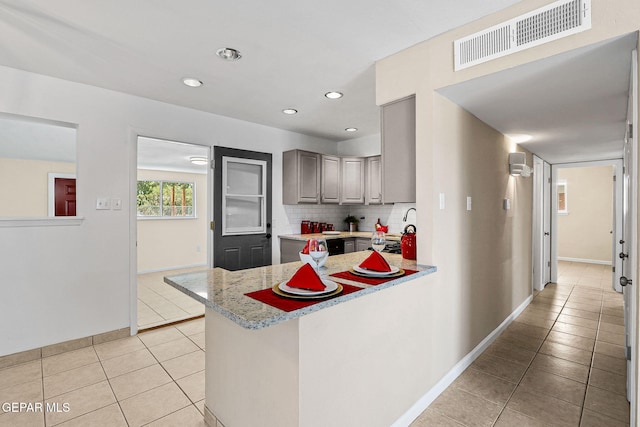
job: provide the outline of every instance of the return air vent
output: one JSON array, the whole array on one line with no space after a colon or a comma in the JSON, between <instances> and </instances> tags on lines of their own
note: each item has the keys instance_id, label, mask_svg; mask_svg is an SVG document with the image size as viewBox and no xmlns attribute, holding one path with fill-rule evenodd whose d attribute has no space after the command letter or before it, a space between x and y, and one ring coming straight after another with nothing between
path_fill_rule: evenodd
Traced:
<instances>
[{"instance_id":1,"label":"return air vent","mask_svg":"<svg viewBox=\"0 0 640 427\"><path fill-rule=\"evenodd\" d=\"M591 17L590 0L561 0L497 25L454 42L455 70L456 71L535 46L587 30L591 28Z\"/></svg>"}]
</instances>

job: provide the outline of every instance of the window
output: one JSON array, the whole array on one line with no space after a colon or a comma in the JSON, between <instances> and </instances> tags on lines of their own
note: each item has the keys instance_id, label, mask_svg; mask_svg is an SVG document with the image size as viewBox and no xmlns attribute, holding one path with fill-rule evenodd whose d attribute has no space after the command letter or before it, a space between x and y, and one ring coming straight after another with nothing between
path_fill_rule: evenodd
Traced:
<instances>
[{"instance_id":1,"label":"window","mask_svg":"<svg viewBox=\"0 0 640 427\"><path fill-rule=\"evenodd\" d=\"M559 214L568 214L567 195L567 181L563 179L557 181L557 208Z\"/></svg>"},{"instance_id":2,"label":"window","mask_svg":"<svg viewBox=\"0 0 640 427\"><path fill-rule=\"evenodd\" d=\"M266 232L266 184L267 180L266 175L267 165L265 161L223 156L222 202L222 225L223 235L246 234L260 234Z\"/></svg>"},{"instance_id":3,"label":"window","mask_svg":"<svg viewBox=\"0 0 640 427\"><path fill-rule=\"evenodd\" d=\"M195 195L194 190L195 184L191 182L149 181L137 181L137 213L138 217L180 217L195 218Z\"/></svg>"}]
</instances>

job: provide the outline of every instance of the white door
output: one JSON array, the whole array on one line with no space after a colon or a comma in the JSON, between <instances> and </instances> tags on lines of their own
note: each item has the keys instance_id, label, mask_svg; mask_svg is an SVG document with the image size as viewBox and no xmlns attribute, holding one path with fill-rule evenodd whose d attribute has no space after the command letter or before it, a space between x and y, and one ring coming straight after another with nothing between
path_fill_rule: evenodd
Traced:
<instances>
[{"instance_id":1,"label":"white door","mask_svg":"<svg viewBox=\"0 0 640 427\"><path fill-rule=\"evenodd\" d=\"M549 163L543 162L543 230L543 267L544 265L542 280L544 284L557 280L557 277L552 278L551 269L552 264L551 263L551 214L552 206L551 199L555 193L552 189L551 185L551 168Z\"/></svg>"},{"instance_id":2,"label":"white door","mask_svg":"<svg viewBox=\"0 0 640 427\"><path fill-rule=\"evenodd\" d=\"M534 186L534 212L533 243L534 247L533 252L533 285L536 290L542 291L544 287L550 280L550 199L549 164L545 162L540 158L534 155L533 160L534 174L533 172Z\"/></svg>"},{"instance_id":3,"label":"white door","mask_svg":"<svg viewBox=\"0 0 640 427\"><path fill-rule=\"evenodd\" d=\"M625 338L627 350L627 397L631 404L631 425L636 425L637 413L637 395L635 373L637 358L637 290L636 274L637 264L636 260L637 252L637 214L636 210L638 201L636 184L638 178L637 161L636 157L638 153L637 140L637 116L638 112L637 99L637 52L633 51L632 61L630 98L628 112L628 129L625 137L624 164L623 209L623 232L624 236L620 257L623 261L620 283L623 287L625 323Z\"/></svg>"}]
</instances>

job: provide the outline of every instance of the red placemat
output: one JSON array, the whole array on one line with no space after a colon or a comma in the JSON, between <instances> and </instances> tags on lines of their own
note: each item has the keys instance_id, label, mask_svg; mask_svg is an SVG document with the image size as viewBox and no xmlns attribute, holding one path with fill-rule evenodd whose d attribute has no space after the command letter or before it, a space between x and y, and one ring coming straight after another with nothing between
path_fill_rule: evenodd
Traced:
<instances>
[{"instance_id":1,"label":"red placemat","mask_svg":"<svg viewBox=\"0 0 640 427\"><path fill-rule=\"evenodd\" d=\"M272 289L264 289L247 293L245 295L264 303L284 311L288 312L307 307L317 303L321 302L344 295L352 293L364 289L359 287L347 284L339 283L343 286L343 290L340 294L326 298L321 299L305 300L292 299L280 296L274 293Z\"/></svg>"},{"instance_id":2,"label":"red placemat","mask_svg":"<svg viewBox=\"0 0 640 427\"><path fill-rule=\"evenodd\" d=\"M331 276L343 279L354 281L371 285L377 285L388 282L388 281L397 279L399 277L383 278L372 278L360 276L347 271L335 273L330 275ZM402 277L417 273L417 270L404 269L405 273Z\"/></svg>"}]
</instances>

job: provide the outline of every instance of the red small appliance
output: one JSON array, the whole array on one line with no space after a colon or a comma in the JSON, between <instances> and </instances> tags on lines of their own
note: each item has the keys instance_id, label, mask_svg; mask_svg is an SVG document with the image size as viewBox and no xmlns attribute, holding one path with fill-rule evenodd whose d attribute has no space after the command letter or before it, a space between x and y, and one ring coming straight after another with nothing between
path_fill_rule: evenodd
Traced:
<instances>
[{"instance_id":1,"label":"red small appliance","mask_svg":"<svg viewBox=\"0 0 640 427\"><path fill-rule=\"evenodd\" d=\"M415 225L410 224L405 227L401 240L401 249L402 257L406 259L413 260L417 260L416 253L417 246L416 239L416 229Z\"/></svg>"}]
</instances>

